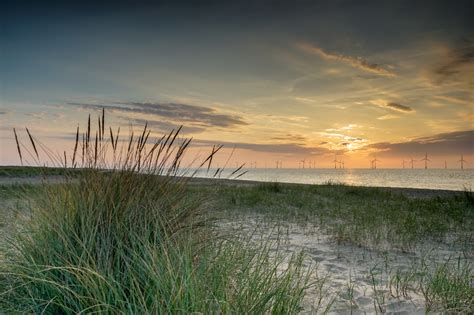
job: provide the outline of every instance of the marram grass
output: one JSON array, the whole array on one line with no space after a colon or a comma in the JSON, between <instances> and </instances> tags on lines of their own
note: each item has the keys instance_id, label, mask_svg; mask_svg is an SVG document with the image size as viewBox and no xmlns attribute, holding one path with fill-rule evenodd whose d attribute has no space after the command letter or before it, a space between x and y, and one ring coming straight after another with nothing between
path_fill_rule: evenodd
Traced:
<instances>
[{"instance_id":1,"label":"marram grass","mask_svg":"<svg viewBox=\"0 0 474 315\"><path fill-rule=\"evenodd\" d=\"M201 211L204 203L186 192L186 179L180 176L180 165L190 140L178 138L179 129L148 144L150 132L146 127L137 135L133 131L125 141L119 140L119 131L106 133L104 113L93 138L90 119L82 138L78 127L73 155L54 155L27 131L30 144L29 151L18 139L16 131L17 147L23 163L26 150L37 163L42 155L65 168L69 166L81 170L65 176L66 183L58 185L44 184L31 203L31 217L11 239L8 247L0 257L0 311L9 314L70 314L87 313L110 314L187 314L192 313L215 314L260 314L264 313L287 314L299 312L310 275L301 255L285 258L270 253L271 244L256 245L246 241L217 239ZM210 164L219 146L200 165Z\"/></svg>"}]
</instances>

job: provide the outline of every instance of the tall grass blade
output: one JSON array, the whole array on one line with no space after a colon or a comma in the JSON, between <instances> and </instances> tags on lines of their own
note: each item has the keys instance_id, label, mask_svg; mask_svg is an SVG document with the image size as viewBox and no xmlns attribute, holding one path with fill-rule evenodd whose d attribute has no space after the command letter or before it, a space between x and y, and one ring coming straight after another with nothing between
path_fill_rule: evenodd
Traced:
<instances>
[{"instance_id":1,"label":"tall grass blade","mask_svg":"<svg viewBox=\"0 0 474 315\"><path fill-rule=\"evenodd\" d=\"M28 129L27 127L26 129L27 133L29 137L31 143L37 158L39 159L38 151L37 151L35 143L31 134Z\"/></svg>"},{"instance_id":2,"label":"tall grass blade","mask_svg":"<svg viewBox=\"0 0 474 315\"><path fill-rule=\"evenodd\" d=\"M21 151L19 141L17 135L16 130L17 129L13 128L15 139L17 147L17 151L19 155L21 163L22 166L23 164L22 154Z\"/></svg>"}]
</instances>

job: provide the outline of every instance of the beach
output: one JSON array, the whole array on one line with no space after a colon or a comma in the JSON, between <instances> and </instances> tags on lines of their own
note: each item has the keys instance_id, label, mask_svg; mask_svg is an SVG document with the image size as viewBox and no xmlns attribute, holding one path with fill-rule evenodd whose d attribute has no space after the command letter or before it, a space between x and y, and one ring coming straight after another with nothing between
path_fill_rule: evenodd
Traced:
<instances>
[{"instance_id":1,"label":"beach","mask_svg":"<svg viewBox=\"0 0 474 315\"><path fill-rule=\"evenodd\" d=\"M282 258L284 263L278 267L284 270L287 258L302 252L304 256L304 268L312 270L300 313L307 314L321 313L338 314L396 313L417 314L442 310L445 306L442 297L426 293L432 275L446 269L467 273L461 275L469 285L465 307L473 307L472 266L474 262L473 224L474 208L467 198L473 193L462 191L384 187L372 188L336 184L322 185L295 184L239 180L192 178L188 184L189 194L203 196L206 200L205 216L212 222L213 229L220 237L240 239L252 244L269 246L271 254ZM30 188L46 182L51 185L62 185L65 179L61 174L48 177L22 175L0 176L0 186L3 190L1 230L4 235L12 230L17 218L27 217L28 213L14 208L18 203L15 191L25 185ZM453 216L455 212L462 220L458 221Z\"/></svg>"}]
</instances>

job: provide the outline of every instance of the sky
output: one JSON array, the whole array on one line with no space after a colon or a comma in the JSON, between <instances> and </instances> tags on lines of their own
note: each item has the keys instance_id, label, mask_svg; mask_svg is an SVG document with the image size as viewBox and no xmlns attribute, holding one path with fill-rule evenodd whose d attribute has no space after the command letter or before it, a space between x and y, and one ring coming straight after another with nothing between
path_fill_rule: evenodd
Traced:
<instances>
[{"instance_id":1,"label":"sky","mask_svg":"<svg viewBox=\"0 0 474 315\"><path fill-rule=\"evenodd\" d=\"M5 5L0 14L0 165L19 164L12 128L16 128L20 138L26 141L25 127L50 148L59 151L72 148L77 125L84 129L88 114L97 115L105 108L108 122L116 126L142 126L147 122L157 136L183 124L183 136L192 137L193 151L204 152L216 144L224 144L224 149L216 163L224 163L232 152L231 163L275 167L276 161L281 161L283 167L300 167L302 159L319 167L333 167L335 158L351 168L367 168L376 156L381 168L401 168L404 160L430 158L430 167L459 168L461 155L469 162L464 166L474 168L474 1L428 1L165 1L105 2L18 1Z\"/></svg>"}]
</instances>

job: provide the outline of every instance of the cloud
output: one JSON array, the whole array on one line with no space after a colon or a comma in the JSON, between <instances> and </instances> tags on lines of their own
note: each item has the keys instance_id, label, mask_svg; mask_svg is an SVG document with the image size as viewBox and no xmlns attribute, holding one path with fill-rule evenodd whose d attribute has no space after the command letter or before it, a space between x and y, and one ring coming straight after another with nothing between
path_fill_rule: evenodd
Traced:
<instances>
[{"instance_id":1,"label":"cloud","mask_svg":"<svg viewBox=\"0 0 474 315\"><path fill-rule=\"evenodd\" d=\"M384 151L382 154L386 156L419 156L427 153L430 155L449 155L474 154L474 130L468 130L464 131L460 131L438 134L432 136L416 138L410 141L395 143L384 142L368 145L362 148L364 149L374 149Z\"/></svg>"},{"instance_id":2,"label":"cloud","mask_svg":"<svg viewBox=\"0 0 474 315\"><path fill-rule=\"evenodd\" d=\"M389 102L379 99L375 100L372 100L371 103L379 107L384 108L390 109L398 112L407 113L412 113L416 111L412 108L408 106L393 102Z\"/></svg>"},{"instance_id":3,"label":"cloud","mask_svg":"<svg viewBox=\"0 0 474 315\"><path fill-rule=\"evenodd\" d=\"M41 111L39 112L31 112L25 113L25 115L31 117L35 119L45 119L48 114L46 111Z\"/></svg>"},{"instance_id":4,"label":"cloud","mask_svg":"<svg viewBox=\"0 0 474 315\"><path fill-rule=\"evenodd\" d=\"M222 144L226 147L236 147L236 149L241 149L253 151L258 152L273 153L289 155L321 155L334 152L334 151L322 147L308 146L304 146L300 144L294 143L274 143L260 144L240 142L225 142L219 141L218 144ZM216 141L202 140L193 140L192 144L195 146L207 146L216 144Z\"/></svg>"},{"instance_id":5,"label":"cloud","mask_svg":"<svg viewBox=\"0 0 474 315\"><path fill-rule=\"evenodd\" d=\"M308 53L317 55L323 59L328 60L335 61L339 61L349 65L354 68L380 76L395 77L396 75L394 72L384 68L380 64L371 63L359 57L346 56L341 54L329 53L316 46L306 43L302 42L295 45L300 49Z\"/></svg>"},{"instance_id":6,"label":"cloud","mask_svg":"<svg viewBox=\"0 0 474 315\"><path fill-rule=\"evenodd\" d=\"M284 135L276 136L271 138L271 140L281 141L285 142L289 142L302 144L306 143L308 139L305 137L301 135L293 134L286 134Z\"/></svg>"},{"instance_id":7,"label":"cloud","mask_svg":"<svg viewBox=\"0 0 474 315\"><path fill-rule=\"evenodd\" d=\"M441 84L451 80L458 80L460 75L465 74L471 76L471 83L472 81L472 71L474 71L474 38L470 38L462 41L453 47L449 48L444 58L433 70L433 80L435 84Z\"/></svg>"},{"instance_id":8,"label":"cloud","mask_svg":"<svg viewBox=\"0 0 474 315\"><path fill-rule=\"evenodd\" d=\"M343 134L342 133L328 132L315 132L313 133L327 139L331 139L330 142L327 141L319 143L322 145L329 145L334 152L344 153L344 151L357 149L365 145L368 140L360 137L356 137ZM331 131L335 129L327 129Z\"/></svg>"},{"instance_id":9,"label":"cloud","mask_svg":"<svg viewBox=\"0 0 474 315\"><path fill-rule=\"evenodd\" d=\"M388 115L384 115L376 118L379 120L385 120L396 119L400 118L399 116L390 114L386 114Z\"/></svg>"},{"instance_id":10,"label":"cloud","mask_svg":"<svg viewBox=\"0 0 474 315\"><path fill-rule=\"evenodd\" d=\"M413 109L405 105L400 104L392 102L390 102L386 104L386 108L387 107L394 110L402 112L412 112L413 110Z\"/></svg>"},{"instance_id":11,"label":"cloud","mask_svg":"<svg viewBox=\"0 0 474 315\"><path fill-rule=\"evenodd\" d=\"M469 100L467 95L466 99L463 99L458 97L446 95L438 95L433 97L447 102L452 103L469 106L470 105L472 104L472 100Z\"/></svg>"},{"instance_id":12,"label":"cloud","mask_svg":"<svg viewBox=\"0 0 474 315\"><path fill-rule=\"evenodd\" d=\"M79 103L69 103L67 104L87 109L101 110L103 108L114 113L122 114L122 117L126 117L130 114L134 114L149 115L155 118L155 122L158 123L158 118L178 124L182 124L200 128L215 127L228 128L248 125L241 116L225 114L208 107L176 103L167 103L127 102L120 102L115 104L101 104Z\"/></svg>"},{"instance_id":13,"label":"cloud","mask_svg":"<svg viewBox=\"0 0 474 315\"><path fill-rule=\"evenodd\" d=\"M328 132L314 132L314 134L316 134L326 138L337 139L344 139L345 141L358 142L364 142L368 140L359 137L355 137L342 134L338 133Z\"/></svg>"},{"instance_id":14,"label":"cloud","mask_svg":"<svg viewBox=\"0 0 474 315\"><path fill-rule=\"evenodd\" d=\"M174 129L175 130L181 126L180 124L172 123L161 120L135 119L131 119L127 117L120 117L139 126L143 126L146 124L154 131L159 131L165 133L167 133ZM205 129L204 127L185 125L183 127L179 133L184 135L203 132Z\"/></svg>"},{"instance_id":15,"label":"cloud","mask_svg":"<svg viewBox=\"0 0 474 315\"><path fill-rule=\"evenodd\" d=\"M362 128L363 126L356 124L348 124L348 125L340 127L341 128L331 128L325 129L325 131L330 132L351 131L353 131L351 130Z\"/></svg>"}]
</instances>

